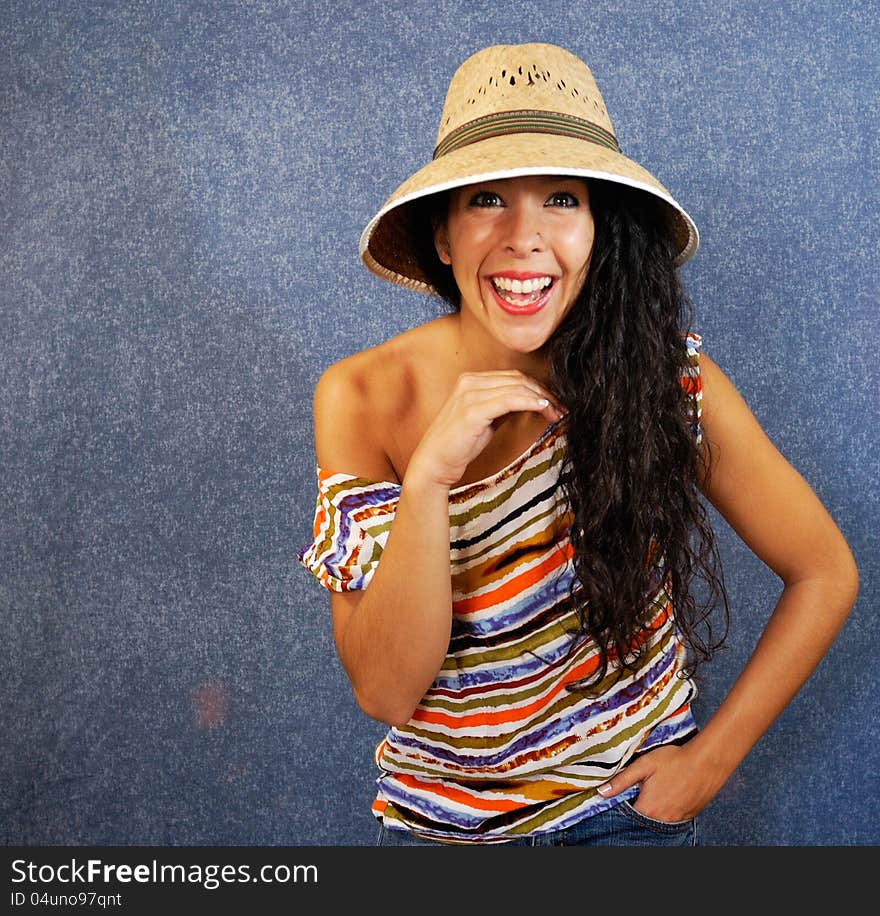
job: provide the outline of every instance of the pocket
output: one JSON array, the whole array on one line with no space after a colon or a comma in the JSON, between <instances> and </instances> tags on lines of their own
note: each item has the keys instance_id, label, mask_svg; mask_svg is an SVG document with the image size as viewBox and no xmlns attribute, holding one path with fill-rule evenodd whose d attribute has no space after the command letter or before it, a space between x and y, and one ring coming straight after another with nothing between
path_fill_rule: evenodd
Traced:
<instances>
[{"instance_id":1,"label":"pocket","mask_svg":"<svg viewBox=\"0 0 880 916\"><path fill-rule=\"evenodd\" d=\"M680 821L668 822L656 819L636 810L630 801L622 800L615 808L621 815L642 826L663 834L675 834L685 832L695 827L695 818L691 817Z\"/></svg>"}]
</instances>

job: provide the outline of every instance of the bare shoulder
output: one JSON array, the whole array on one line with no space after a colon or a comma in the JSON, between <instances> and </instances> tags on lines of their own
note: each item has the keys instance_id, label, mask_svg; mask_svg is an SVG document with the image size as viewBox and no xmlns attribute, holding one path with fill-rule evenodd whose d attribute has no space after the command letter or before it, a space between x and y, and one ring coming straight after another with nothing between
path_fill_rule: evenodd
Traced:
<instances>
[{"instance_id":1,"label":"bare shoulder","mask_svg":"<svg viewBox=\"0 0 880 916\"><path fill-rule=\"evenodd\" d=\"M428 322L330 365L320 376L315 387L313 403L316 459L321 467L365 477L374 480L397 480L394 455L398 448L399 429L415 423L425 383L425 375L432 338L437 335L436 322Z\"/></svg>"},{"instance_id":2,"label":"bare shoulder","mask_svg":"<svg viewBox=\"0 0 880 916\"><path fill-rule=\"evenodd\" d=\"M719 366L705 351L701 350L699 356L700 373L702 385L702 411L704 420L719 412L731 398L742 399L732 382Z\"/></svg>"},{"instance_id":3,"label":"bare shoulder","mask_svg":"<svg viewBox=\"0 0 880 916\"><path fill-rule=\"evenodd\" d=\"M759 422L751 410L745 399L729 376L705 351L701 351L699 356L702 396L702 425L709 434L709 438L725 439L738 438L747 449L758 440L758 444L765 447L770 444Z\"/></svg>"},{"instance_id":4,"label":"bare shoulder","mask_svg":"<svg viewBox=\"0 0 880 916\"><path fill-rule=\"evenodd\" d=\"M813 574L818 567L824 565L841 572L842 582L850 583L853 563L848 547L835 523L810 485L773 443L733 383L713 360L700 353L703 396L703 431L710 450L711 469L701 482L702 491L748 546L785 582L793 582Z\"/></svg>"},{"instance_id":5,"label":"bare shoulder","mask_svg":"<svg viewBox=\"0 0 880 916\"><path fill-rule=\"evenodd\" d=\"M382 357L389 347L387 343L349 356L329 366L320 376L315 387L313 402L316 459L321 467L378 480L388 479L392 470L383 442L382 430L387 407L383 393L394 389L394 360Z\"/></svg>"},{"instance_id":6,"label":"bare shoulder","mask_svg":"<svg viewBox=\"0 0 880 916\"><path fill-rule=\"evenodd\" d=\"M775 451L745 400L729 377L722 369L704 350L699 355L702 396L702 423L706 439L711 447L715 447L715 461L725 456L721 453L734 454L742 451L745 458L751 457L757 460Z\"/></svg>"}]
</instances>

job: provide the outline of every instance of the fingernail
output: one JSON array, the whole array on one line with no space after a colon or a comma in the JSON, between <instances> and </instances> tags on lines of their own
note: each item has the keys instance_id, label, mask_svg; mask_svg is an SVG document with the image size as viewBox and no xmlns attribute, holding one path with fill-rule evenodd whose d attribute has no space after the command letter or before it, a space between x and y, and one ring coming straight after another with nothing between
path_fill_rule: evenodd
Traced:
<instances>
[{"instance_id":1,"label":"fingernail","mask_svg":"<svg viewBox=\"0 0 880 916\"><path fill-rule=\"evenodd\" d=\"M597 790L603 797L607 797L614 794L611 784L607 783L598 787Z\"/></svg>"}]
</instances>

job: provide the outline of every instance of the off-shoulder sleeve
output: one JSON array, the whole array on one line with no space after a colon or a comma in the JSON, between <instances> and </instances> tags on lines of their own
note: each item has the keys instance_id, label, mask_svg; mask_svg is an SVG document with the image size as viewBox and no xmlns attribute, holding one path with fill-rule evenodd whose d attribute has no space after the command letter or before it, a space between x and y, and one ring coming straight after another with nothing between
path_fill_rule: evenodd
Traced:
<instances>
[{"instance_id":1,"label":"off-shoulder sleeve","mask_svg":"<svg viewBox=\"0 0 880 916\"><path fill-rule=\"evenodd\" d=\"M313 541L299 549L297 555L299 562L328 590L342 592L365 589L370 582L380 559L394 516L400 492L400 486L387 482L373 482L366 479L317 468L318 489L313 529Z\"/></svg>"},{"instance_id":2,"label":"off-shoulder sleeve","mask_svg":"<svg viewBox=\"0 0 880 916\"><path fill-rule=\"evenodd\" d=\"M698 444L702 443L702 383L700 367L700 350L702 346L702 337L690 331L685 337L688 360L687 366L680 379L681 386L688 398L689 414L695 437Z\"/></svg>"}]
</instances>

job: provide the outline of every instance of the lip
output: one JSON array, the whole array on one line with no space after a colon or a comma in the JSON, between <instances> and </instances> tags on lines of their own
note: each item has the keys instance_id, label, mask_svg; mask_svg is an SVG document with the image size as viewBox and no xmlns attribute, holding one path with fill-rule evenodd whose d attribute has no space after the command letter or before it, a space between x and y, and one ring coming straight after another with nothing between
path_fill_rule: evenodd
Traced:
<instances>
[{"instance_id":1,"label":"lip","mask_svg":"<svg viewBox=\"0 0 880 916\"><path fill-rule=\"evenodd\" d=\"M555 280L557 279L553 273L545 271L525 271L507 270L505 271L499 271L488 275L489 279L496 278L506 278L519 280L523 280L539 278L549 276Z\"/></svg>"},{"instance_id":2,"label":"lip","mask_svg":"<svg viewBox=\"0 0 880 916\"><path fill-rule=\"evenodd\" d=\"M492 281L492 277L503 277L522 280L553 275L537 272L516 272L510 271L491 275L487 278L486 283L495 302L502 310L508 314L516 316L528 316L533 315L542 310L547 303L555 287L558 278L554 277L553 282L547 289L546 293L537 301L521 306L514 305L503 298L498 294Z\"/></svg>"}]
</instances>

